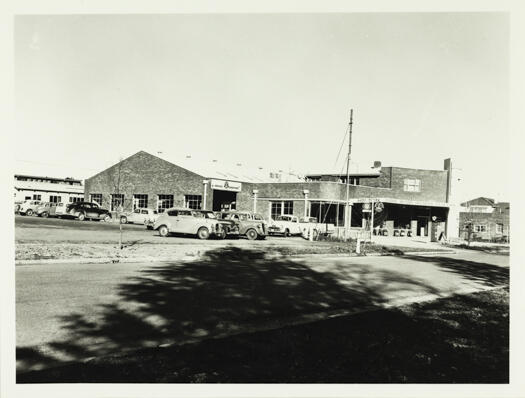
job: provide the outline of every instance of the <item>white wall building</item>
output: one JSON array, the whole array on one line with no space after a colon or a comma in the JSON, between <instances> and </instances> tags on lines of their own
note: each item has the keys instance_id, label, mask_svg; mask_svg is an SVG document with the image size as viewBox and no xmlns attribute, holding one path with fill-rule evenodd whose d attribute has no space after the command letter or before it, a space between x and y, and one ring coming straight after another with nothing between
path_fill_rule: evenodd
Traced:
<instances>
[{"instance_id":1,"label":"white wall building","mask_svg":"<svg viewBox=\"0 0 525 398\"><path fill-rule=\"evenodd\" d=\"M69 203L83 200L84 196L84 187L81 180L70 178L59 178L25 175L14 175L14 198L15 202L20 202L26 200L40 200L44 202L52 202L56 203L60 202Z\"/></svg>"}]
</instances>

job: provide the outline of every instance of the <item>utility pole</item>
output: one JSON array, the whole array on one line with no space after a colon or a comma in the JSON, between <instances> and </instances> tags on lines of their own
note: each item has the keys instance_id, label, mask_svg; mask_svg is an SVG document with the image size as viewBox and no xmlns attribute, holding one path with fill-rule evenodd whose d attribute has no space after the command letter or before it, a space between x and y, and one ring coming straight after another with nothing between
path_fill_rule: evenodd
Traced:
<instances>
[{"instance_id":1,"label":"utility pole","mask_svg":"<svg viewBox=\"0 0 525 398\"><path fill-rule=\"evenodd\" d=\"M350 110L349 133L349 142L347 159L346 176L346 209L345 232L345 237L349 237L351 217L351 211L349 207L349 191L350 175L349 170L351 157L352 137L353 113L353 109Z\"/></svg>"}]
</instances>

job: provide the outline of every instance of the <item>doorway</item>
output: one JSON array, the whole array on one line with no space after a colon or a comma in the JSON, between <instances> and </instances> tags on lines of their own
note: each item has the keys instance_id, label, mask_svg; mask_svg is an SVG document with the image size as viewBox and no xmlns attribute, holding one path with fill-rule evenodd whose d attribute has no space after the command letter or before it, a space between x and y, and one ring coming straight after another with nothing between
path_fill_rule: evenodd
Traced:
<instances>
[{"instance_id":1,"label":"doorway","mask_svg":"<svg viewBox=\"0 0 525 398\"><path fill-rule=\"evenodd\" d=\"M421 236L426 237L428 236L428 229L429 217L427 216L418 216L417 219L417 236Z\"/></svg>"},{"instance_id":2,"label":"doorway","mask_svg":"<svg viewBox=\"0 0 525 398\"><path fill-rule=\"evenodd\" d=\"M236 209L236 197L237 193L235 192L219 190L213 190L213 200L212 209L213 211L234 210Z\"/></svg>"}]
</instances>

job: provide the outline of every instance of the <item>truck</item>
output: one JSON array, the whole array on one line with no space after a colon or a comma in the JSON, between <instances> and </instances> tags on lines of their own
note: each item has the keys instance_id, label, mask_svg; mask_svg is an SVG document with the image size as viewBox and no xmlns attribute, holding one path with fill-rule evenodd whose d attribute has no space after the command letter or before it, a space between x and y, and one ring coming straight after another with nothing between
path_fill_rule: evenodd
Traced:
<instances>
[{"instance_id":1,"label":"truck","mask_svg":"<svg viewBox=\"0 0 525 398\"><path fill-rule=\"evenodd\" d=\"M302 229L297 216L291 215L280 215L275 217L275 219L270 219L270 224L268 228L268 235L283 235L287 237L294 235L302 235Z\"/></svg>"},{"instance_id":2,"label":"truck","mask_svg":"<svg viewBox=\"0 0 525 398\"><path fill-rule=\"evenodd\" d=\"M319 235L327 236L335 232L335 225L330 223L324 223L320 222L314 217L305 217L298 220L301 227L301 235L306 239L310 239L312 233L313 234L312 239L317 239Z\"/></svg>"}]
</instances>

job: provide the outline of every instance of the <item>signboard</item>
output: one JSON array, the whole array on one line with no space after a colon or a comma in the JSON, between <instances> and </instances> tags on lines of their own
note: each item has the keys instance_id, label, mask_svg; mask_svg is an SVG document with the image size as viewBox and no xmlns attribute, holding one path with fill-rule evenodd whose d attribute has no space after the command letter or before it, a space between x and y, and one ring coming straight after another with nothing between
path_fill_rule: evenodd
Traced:
<instances>
[{"instance_id":1,"label":"signboard","mask_svg":"<svg viewBox=\"0 0 525 398\"><path fill-rule=\"evenodd\" d=\"M239 182L228 181L222 180L211 179L211 188L217 190L231 191L236 192L240 192L241 190L242 184Z\"/></svg>"}]
</instances>

